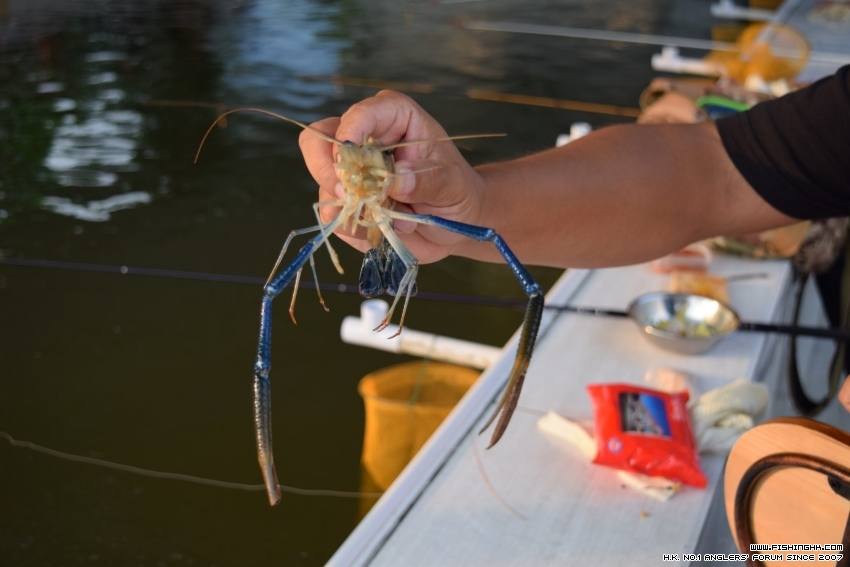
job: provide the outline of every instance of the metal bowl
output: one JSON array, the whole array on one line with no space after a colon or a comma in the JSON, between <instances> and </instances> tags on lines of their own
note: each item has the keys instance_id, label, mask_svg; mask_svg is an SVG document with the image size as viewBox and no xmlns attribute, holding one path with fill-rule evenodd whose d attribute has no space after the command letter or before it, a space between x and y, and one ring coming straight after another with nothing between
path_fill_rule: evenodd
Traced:
<instances>
[{"instance_id":1,"label":"metal bowl","mask_svg":"<svg viewBox=\"0 0 850 567\"><path fill-rule=\"evenodd\" d=\"M717 300L699 295L677 293L657 292L640 296L629 305L628 310L629 317L636 323L648 340L665 349L684 354L696 354L705 352L714 346L721 338L737 329L740 323L738 315L729 307ZM701 336L708 331L709 336Z\"/></svg>"}]
</instances>

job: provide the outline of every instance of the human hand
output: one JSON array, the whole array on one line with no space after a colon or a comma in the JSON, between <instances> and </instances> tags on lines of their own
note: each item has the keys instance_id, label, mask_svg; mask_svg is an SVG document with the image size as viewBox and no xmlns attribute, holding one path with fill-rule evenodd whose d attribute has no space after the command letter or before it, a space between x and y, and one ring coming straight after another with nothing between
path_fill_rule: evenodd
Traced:
<instances>
[{"instance_id":1,"label":"human hand","mask_svg":"<svg viewBox=\"0 0 850 567\"><path fill-rule=\"evenodd\" d=\"M454 144L448 141L404 146L395 150L395 170L398 175L388 194L397 202L395 211L433 215L474 225L480 215L485 183L483 178L466 162ZM409 97L393 91L381 91L375 96L354 105L340 118L330 118L314 123L312 127L341 141L350 140L360 144L369 134L386 146L401 141L432 140L448 137L443 128ZM309 170L319 185L319 202L344 199L345 195L334 167L336 146L306 130L300 136L299 143ZM396 219L394 229L421 264L433 262L451 254L463 237L438 228ZM338 228L336 235L363 253L370 248L363 231L354 234ZM330 222L339 211L340 207L321 207L322 222ZM425 170L419 173L404 173Z\"/></svg>"}]
</instances>

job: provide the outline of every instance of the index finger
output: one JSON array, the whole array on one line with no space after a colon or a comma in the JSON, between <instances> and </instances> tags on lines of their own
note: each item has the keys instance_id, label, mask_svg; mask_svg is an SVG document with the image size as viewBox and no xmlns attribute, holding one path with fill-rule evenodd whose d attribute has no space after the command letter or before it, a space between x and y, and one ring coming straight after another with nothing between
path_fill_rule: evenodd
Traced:
<instances>
[{"instance_id":1,"label":"index finger","mask_svg":"<svg viewBox=\"0 0 850 567\"><path fill-rule=\"evenodd\" d=\"M321 188L331 191L338 180L336 170L334 166L334 149L332 143L320 138L308 130L304 130L299 137L299 144L309 171ZM332 117L321 120L310 125L311 127L332 137L336 137L335 135L340 123L340 117Z\"/></svg>"},{"instance_id":2,"label":"index finger","mask_svg":"<svg viewBox=\"0 0 850 567\"><path fill-rule=\"evenodd\" d=\"M355 104L342 115L336 139L361 143L370 135L386 146L404 140L424 140L446 135L439 126L433 127L434 120L426 120L430 116L414 101L405 95L394 91L385 90L372 97Z\"/></svg>"}]
</instances>

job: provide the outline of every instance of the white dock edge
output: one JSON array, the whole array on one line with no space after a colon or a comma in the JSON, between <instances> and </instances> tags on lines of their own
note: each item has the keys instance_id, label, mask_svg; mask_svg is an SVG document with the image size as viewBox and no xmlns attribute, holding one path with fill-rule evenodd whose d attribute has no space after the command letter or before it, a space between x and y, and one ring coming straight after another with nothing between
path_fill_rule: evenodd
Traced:
<instances>
[{"instance_id":1,"label":"white dock edge","mask_svg":"<svg viewBox=\"0 0 850 567\"><path fill-rule=\"evenodd\" d=\"M679 553L679 567L687 566L682 553L731 553L735 549L724 520L721 483L724 455L703 455L701 464L710 484L706 490L685 489L664 503L620 488L622 483L614 471L588 464L574 449L540 432L535 422L549 410L580 421L593 415L584 387L589 383L612 382L642 383L644 375L650 368L669 368L692 374L697 392L705 392L740 378L767 381L775 393L781 381L788 341L781 336L738 332L704 355L688 356L663 351L643 340L629 320L547 312L520 404L510 427L498 447L485 452L486 440L473 429L487 416L509 370L517 340L515 335L494 367L487 371L330 561L329 565L409 566L414 567L482 565L497 564L507 566L565 564L585 566L625 564L646 567L660 563L663 553ZM666 287L668 279L653 272L645 265L567 274L548 296L549 302L620 309L637 295ZM720 256L712 265L712 272L730 277L764 271L768 278L730 284L730 300L745 320L787 320L791 273L788 262L756 262ZM805 374L821 382L825 368L809 368L810 361L821 367L830 359L821 351L800 359ZM489 480L482 483L482 466Z\"/></svg>"},{"instance_id":2,"label":"white dock edge","mask_svg":"<svg viewBox=\"0 0 850 567\"><path fill-rule=\"evenodd\" d=\"M513 361L511 356L502 356L498 363L487 370L467 393L402 473L375 505L326 564L329 567L350 567L366 565L417 499L457 446L500 392L506 383ZM566 303L591 272L587 270L571 270L560 279L547 296L547 301L553 303ZM544 313L539 334L543 335L555 317L556 313ZM505 346L501 353L512 353L516 350L519 337L519 330Z\"/></svg>"}]
</instances>

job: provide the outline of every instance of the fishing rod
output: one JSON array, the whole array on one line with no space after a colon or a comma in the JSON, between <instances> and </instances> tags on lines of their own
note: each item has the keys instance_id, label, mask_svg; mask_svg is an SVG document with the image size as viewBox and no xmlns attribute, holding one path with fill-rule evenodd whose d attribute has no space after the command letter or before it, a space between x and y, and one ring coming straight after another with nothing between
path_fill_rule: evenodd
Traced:
<instances>
[{"instance_id":1,"label":"fishing rod","mask_svg":"<svg viewBox=\"0 0 850 567\"><path fill-rule=\"evenodd\" d=\"M242 284L261 286L265 285L267 278L201 272L115 265L69 262L40 259L0 258L0 265L69 270L92 272L169 278L173 279ZM837 329L741 321L736 330L748 332L773 333L795 336L805 336L850 342L850 331L843 329ZM418 299L461 304L524 310L526 306L526 301L494 297L420 291L416 294ZM544 309L551 311L626 319L631 317L627 311L571 305L557 305L545 304ZM361 295L358 286L319 282L318 290ZM308 289L317 289L316 282L305 281L300 284Z\"/></svg>"}]
</instances>

